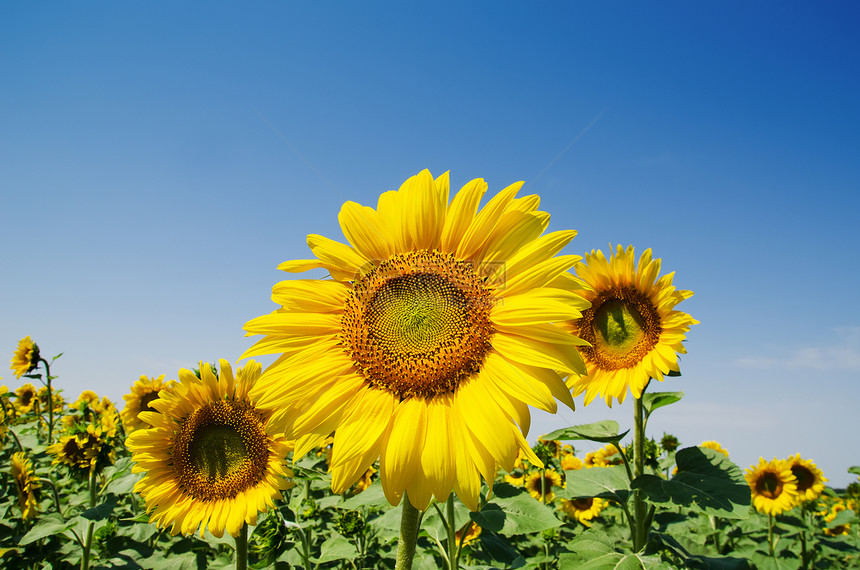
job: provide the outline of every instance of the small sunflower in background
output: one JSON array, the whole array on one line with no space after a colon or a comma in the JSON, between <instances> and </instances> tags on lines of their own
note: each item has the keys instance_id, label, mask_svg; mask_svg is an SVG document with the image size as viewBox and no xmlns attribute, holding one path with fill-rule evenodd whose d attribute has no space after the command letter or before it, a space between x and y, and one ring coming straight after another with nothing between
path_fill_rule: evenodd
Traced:
<instances>
[{"instance_id":1,"label":"small sunflower in background","mask_svg":"<svg viewBox=\"0 0 860 570\"><path fill-rule=\"evenodd\" d=\"M584 462L585 467L606 467L614 465L620 465L624 462L623 458L620 454L618 448L611 444L606 444L605 446L597 450L587 453Z\"/></svg>"},{"instance_id":2,"label":"small sunflower in background","mask_svg":"<svg viewBox=\"0 0 860 570\"><path fill-rule=\"evenodd\" d=\"M65 404L63 397L59 394L63 390L55 390L52 390L51 398L53 403L54 412L62 412ZM48 390L46 386L38 388L37 395L40 409L47 410L49 404L48 401Z\"/></svg>"},{"instance_id":3,"label":"small sunflower in background","mask_svg":"<svg viewBox=\"0 0 860 570\"><path fill-rule=\"evenodd\" d=\"M786 460L792 473L795 477L797 482L798 502L812 501L818 498L824 490L825 486L824 484L828 479L824 477L822 471L817 467L813 461L801 458L799 453L794 456L790 457Z\"/></svg>"},{"instance_id":4,"label":"small sunflower in background","mask_svg":"<svg viewBox=\"0 0 860 570\"><path fill-rule=\"evenodd\" d=\"M504 481L514 486L522 487L525 483L526 478L524 472L514 471L511 473L504 475Z\"/></svg>"},{"instance_id":5,"label":"small sunflower in background","mask_svg":"<svg viewBox=\"0 0 860 570\"><path fill-rule=\"evenodd\" d=\"M579 458L572 454L563 454L561 461L561 466L562 470L579 470L585 468L584 462Z\"/></svg>"},{"instance_id":6,"label":"small sunflower in background","mask_svg":"<svg viewBox=\"0 0 860 570\"><path fill-rule=\"evenodd\" d=\"M594 250L575 266L575 272L591 289L582 294L592 305L573 323L573 333L591 345L578 347L586 363L587 374L573 379L574 396L585 392L584 401L587 406L599 394L610 407L614 398L623 403L628 391L638 399L652 377L662 381L665 374L679 371L678 355L687 353L682 343L688 330L698 322L686 313L674 309L680 302L692 296L692 291L676 289L672 284L673 272L658 279L662 260L652 258L651 249L646 250L636 263L633 245L624 250L619 244L616 252L608 261L600 250Z\"/></svg>"},{"instance_id":7,"label":"small sunflower in background","mask_svg":"<svg viewBox=\"0 0 860 570\"><path fill-rule=\"evenodd\" d=\"M824 514L824 519L826 523L831 523L841 511L847 510L847 507L844 502L835 502ZM825 528L824 531L825 535L830 536L836 536L849 534L851 526L850 524L843 524L830 528Z\"/></svg>"},{"instance_id":8,"label":"small sunflower in background","mask_svg":"<svg viewBox=\"0 0 860 570\"><path fill-rule=\"evenodd\" d=\"M25 414L31 411L38 403L38 397L36 388L32 384L28 383L21 386L15 390L15 398L13 405L17 414Z\"/></svg>"},{"instance_id":9,"label":"small sunflower in background","mask_svg":"<svg viewBox=\"0 0 860 570\"><path fill-rule=\"evenodd\" d=\"M17 504L22 514L22 518L26 521L35 519L38 509L38 502L37 495L41 486L38 476L36 475L29 458L27 458L24 452L16 452L11 457L11 467L10 472L16 485L17 495Z\"/></svg>"},{"instance_id":10,"label":"small sunflower in background","mask_svg":"<svg viewBox=\"0 0 860 570\"><path fill-rule=\"evenodd\" d=\"M729 457L729 452L721 446L722 445L715 441L703 441L699 446L717 451L717 452L721 453L727 457Z\"/></svg>"},{"instance_id":11,"label":"small sunflower in background","mask_svg":"<svg viewBox=\"0 0 860 570\"><path fill-rule=\"evenodd\" d=\"M433 497L444 502L453 490L470 510L478 510L482 477L491 486L499 467L510 473L519 448L533 465L542 465L525 440L531 420L529 405L555 414L558 400L573 408L571 393L561 376L586 372L576 346L583 341L559 324L577 319L588 305L580 295L583 284L567 272L581 257L558 254L577 234L571 230L546 233L550 214L540 211L537 195L516 198L522 182L504 188L479 209L487 184L480 178L467 183L449 202L450 184L447 172L435 180L427 169L380 196L376 208L346 201L337 217L349 245L316 234L307 237L314 258L285 262L278 267L293 274L322 268L331 278L280 281L274 288L272 298L280 309L245 323L248 335L264 335L243 357L275 353L281 356L265 372L251 394L267 406L276 407L300 458L333 432L332 491L343 494L378 458L382 487L389 503L399 505L405 492L414 508L425 510Z\"/></svg>"},{"instance_id":12,"label":"small sunflower in background","mask_svg":"<svg viewBox=\"0 0 860 570\"><path fill-rule=\"evenodd\" d=\"M591 521L598 516L601 511L608 505L608 502L600 498L579 498L570 500L562 500L560 504L560 509L569 517L576 520L587 527L591 527Z\"/></svg>"},{"instance_id":13,"label":"small sunflower in background","mask_svg":"<svg viewBox=\"0 0 860 570\"><path fill-rule=\"evenodd\" d=\"M10 368L15 373L17 378L21 378L22 375L32 372L38 366L40 359L39 347L31 339L29 335L20 340L17 348L13 354Z\"/></svg>"},{"instance_id":14,"label":"small sunflower in background","mask_svg":"<svg viewBox=\"0 0 860 570\"><path fill-rule=\"evenodd\" d=\"M93 471L100 472L115 461L117 447L121 444L119 430L119 418L115 406L107 397L101 398L94 392L87 390L70 406L69 413L64 415L61 422L62 428L57 441L47 448L47 452L54 457L53 464L64 466L71 475L80 478L86 477Z\"/></svg>"},{"instance_id":15,"label":"small sunflower in background","mask_svg":"<svg viewBox=\"0 0 860 570\"><path fill-rule=\"evenodd\" d=\"M191 534L198 530L202 536L207 528L214 536L221 537L226 530L232 536L238 536L244 524L255 525L258 513L266 511L292 483L287 479L293 474L285 465L285 457L290 447L280 425L271 421L272 410L260 406L248 395L262 373L260 364L252 360L234 374L228 361L220 360L220 373L216 376L210 365L201 363L199 379L190 369L179 370L179 381L162 390L151 404L155 410L141 412L141 419L153 427L134 431L127 439L127 445L132 454L133 472L143 472L144 476L133 489L144 497L151 522L162 528L170 528L171 534Z\"/></svg>"},{"instance_id":16,"label":"small sunflower in background","mask_svg":"<svg viewBox=\"0 0 860 570\"><path fill-rule=\"evenodd\" d=\"M797 481L787 462L774 458L770 463L761 458L758 465L753 465L746 470L745 477L750 487L753 504L758 511L770 515L777 515L794 507L797 497Z\"/></svg>"},{"instance_id":17,"label":"small sunflower in background","mask_svg":"<svg viewBox=\"0 0 860 570\"><path fill-rule=\"evenodd\" d=\"M564 488L563 476L553 469L547 469L545 470L536 470L525 476L525 488L533 498L545 504L552 502L555 497L553 487Z\"/></svg>"},{"instance_id":18,"label":"small sunflower in background","mask_svg":"<svg viewBox=\"0 0 860 570\"><path fill-rule=\"evenodd\" d=\"M465 546L473 542L479 538L482 532L482 528L473 521L471 521L455 532L455 542L461 546Z\"/></svg>"},{"instance_id":19,"label":"small sunflower in background","mask_svg":"<svg viewBox=\"0 0 860 570\"><path fill-rule=\"evenodd\" d=\"M156 410L150 405L152 401L158 398L159 391L167 386L164 381L165 375L163 374L156 378L143 375L132 385L128 394L124 395L125 405L121 413L121 419L126 432L130 433L137 429L147 429L149 425L138 417L139 412Z\"/></svg>"}]
</instances>

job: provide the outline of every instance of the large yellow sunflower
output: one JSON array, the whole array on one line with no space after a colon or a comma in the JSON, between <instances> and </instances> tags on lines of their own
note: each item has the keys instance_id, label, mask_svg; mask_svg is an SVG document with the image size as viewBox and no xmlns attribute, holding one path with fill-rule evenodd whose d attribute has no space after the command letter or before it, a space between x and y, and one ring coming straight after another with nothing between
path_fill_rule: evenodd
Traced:
<instances>
[{"instance_id":1,"label":"large yellow sunflower","mask_svg":"<svg viewBox=\"0 0 860 570\"><path fill-rule=\"evenodd\" d=\"M806 459L802 459L799 453L794 456L790 457L786 460L792 473L796 477L797 483L798 501L810 501L814 500L820 496L826 486L824 484L828 479L824 477L822 471L817 467L813 461Z\"/></svg>"},{"instance_id":2,"label":"large yellow sunflower","mask_svg":"<svg viewBox=\"0 0 860 570\"><path fill-rule=\"evenodd\" d=\"M13 354L10 368L16 374L17 378L34 370L38 365L40 358L40 354L38 346L32 341L29 335L20 340L17 348Z\"/></svg>"},{"instance_id":3,"label":"large yellow sunflower","mask_svg":"<svg viewBox=\"0 0 860 570\"><path fill-rule=\"evenodd\" d=\"M131 386L130 393L123 396L123 398L126 402L121 414L122 423L128 433L130 433L137 429L145 429L151 427L138 417L138 414L143 411L154 411L154 408L150 405L152 401L158 398L159 391L166 386L164 379L165 375L163 374L156 378L143 375Z\"/></svg>"},{"instance_id":4,"label":"large yellow sunflower","mask_svg":"<svg viewBox=\"0 0 860 570\"><path fill-rule=\"evenodd\" d=\"M146 473L134 488L145 499L150 520L163 528L170 526L170 533L192 534L199 528L202 537L207 527L216 537L222 537L224 530L237 537L244 523L255 525L258 512L267 510L281 495L280 491L293 485L286 478L293 474L284 465L289 444L271 418L271 411L257 405L248 394L261 374L261 365L251 360L234 375L229 362L220 359L220 373L217 378L208 364L201 364L201 379L187 369L179 370L179 382L166 387L151 404L155 411L141 411L141 419L153 427L134 431L126 441L134 462L133 471Z\"/></svg>"},{"instance_id":5,"label":"large yellow sunflower","mask_svg":"<svg viewBox=\"0 0 860 570\"><path fill-rule=\"evenodd\" d=\"M591 520L598 516L601 511L608 505L608 502L600 498L580 498L571 500L562 500L559 508L569 517L578 521L586 527L591 527Z\"/></svg>"},{"instance_id":6,"label":"large yellow sunflower","mask_svg":"<svg viewBox=\"0 0 860 570\"><path fill-rule=\"evenodd\" d=\"M674 309L677 304L693 295L692 291L676 289L672 284L673 272L658 279L661 259L652 259L651 249L645 250L636 265L633 245L624 250L619 244L616 254L607 259L599 249L586 255L586 263L576 263L575 271L592 289L584 295L592 304L573 325L574 332L591 345L579 347L587 367L587 374L574 379L574 395L585 392L584 401L586 405L600 394L611 407L613 397L622 403L629 391L638 399L651 378L662 381L664 374L678 370L678 354L687 353L682 343L689 328L698 322L686 313Z\"/></svg>"},{"instance_id":7,"label":"large yellow sunflower","mask_svg":"<svg viewBox=\"0 0 860 570\"><path fill-rule=\"evenodd\" d=\"M11 468L10 472L14 481L15 480L18 497L17 503L24 520L31 520L35 518L38 510L38 503L36 495L41 486L39 479L34 470L30 461L23 452L15 452L11 458Z\"/></svg>"},{"instance_id":8,"label":"large yellow sunflower","mask_svg":"<svg viewBox=\"0 0 860 570\"><path fill-rule=\"evenodd\" d=\"M450 200L447 173L435 180L426 169L406 181L399 190L382 193L376 209L347 201L338 219L350 246L313 234L306 240L316 259L284 262L279 268L290 273L322 268L330 274L329 280L286 280L274 286L272 299L282 308L245 324L248 335L265 334L243 357L273 353L282 354L264 373L252 395L267 405L278 408L291 438L297 438L295 457L303 455L333 433L332 489L341 494L378 458L383 489L390 504L397 505L406 491L413 506L424 510L433 496L443 502L453 489L469 508L477 510L481 476L491 485L498 466L510 472L520 448L531 463L541 465L524 438L531 421L527 404L554 414L558 400L573 407L571 395L560 375L584 373L584 365L576 349L579 338L556 324L577 318L588 305L578 293L581 284L567 272L580 257L555 255L575 236L574 230L544 234L550 215L538 210L538 196L515 197L522 183L510 185L477 209L488 184L479 178L468 183Z\"/></svg>"},{"instance_id":9,"label":"large yellow sunflower","mask_svg":"<svg viewBox=\"0 0 860 570\"><path fill-rule=\"evenodd\" d=\"M745 473L745 478L750 486L753 503L756 509L762 513L776 515L792 508L796 504L797 496L797 481L787 462L775 458L769 462L760 457L759 464L751 466Z\"/></svg>"}]
</instances>

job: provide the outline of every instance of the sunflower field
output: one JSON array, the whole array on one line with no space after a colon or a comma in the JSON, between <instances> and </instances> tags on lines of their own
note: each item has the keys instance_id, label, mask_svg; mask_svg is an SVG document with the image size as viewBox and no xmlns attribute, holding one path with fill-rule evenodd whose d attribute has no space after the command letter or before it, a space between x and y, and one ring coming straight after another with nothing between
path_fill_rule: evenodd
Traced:
<instances>
[{"instance_id":1,"label":"sunflower field","mask_svg":"<svg viewBox=\"0 0 860 570\"><path fill-rule=\"evenodd\" d=\"M479 208L488 185L477 178L451 196L448 173L435 178L425 170L380 197L376 208L347 201L337 216L348 245L317 234L306 237L312 258L284 262L278 268L291 274L321 269L325 278L287 279L273 286L274 312L248 320L243 329L258 340L234 363L225 359L130 383L122 405L87 389L72 400L53 371L60 355L48 360L29 336L13 351L11 370L24 385L0 388L2 478L0 556L4 568L367 568L427 569L528 568L860 568L860 482L835 490L812 460L798 454L739 468L718 441L682 446L683 434L648 434L648 420L663 407L682 404L683 393L654 389L667 376L679 376L686 332L699 322L677 306L694 293L676 287L649 249L636 256L633 246L581 256L560 254L577 234L572 229L545 233L550 219L536 195L517 197L521 182L502 189ZM630 426L608 421L566 427L527 442L533 408L555 414L560 403L572 410L579 395L586 406L597 399L630 407ZM253 357L272 357L266 368Z\"/></svg>"}]
</instances>

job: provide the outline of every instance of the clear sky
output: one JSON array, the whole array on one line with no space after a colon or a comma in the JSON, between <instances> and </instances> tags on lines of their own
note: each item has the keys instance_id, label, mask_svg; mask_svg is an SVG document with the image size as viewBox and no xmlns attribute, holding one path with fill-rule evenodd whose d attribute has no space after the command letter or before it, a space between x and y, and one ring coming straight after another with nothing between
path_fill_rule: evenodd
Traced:
<instances>
[{"instance_id":1,"label":"clear sky","mask_svg":"<svg viewBox=\"0 0 860 570\"><path fill-rule=\"evenodd\" d=\"M837 487L855 479L845 469L860 462L860 312L858 246L860 242L860 10L855 3L745 2L578 3L434 2L421 6L371 2L35 3L0 3L0 195L4 214L0 230L0 350L10 358L19 338L30 334L48 356L65 351L53 368L68 399L89 388L118 401L140 374L176 377L178 369L222 357L234 362L251 343L241 325L275 308L269 297L272 285L289 276L275 270L281 261L309 256L304 237L313 232L342 240L336 213L346 199L374 206L377 196L425 167L436 175L450 169L453 188L482 176L494 191L521 179L552 216L550 230L573 228L580 233L566 251L579 254L618 243L652 249L679 287L696 291L681 307L702 322L689 333L681 376L651 389L685 390L684 401L654 413L648 435L676 434L684 445L718 439L742 468L764 458L800 453L818 464ZM559 427L611 418L630 428L633 406L581 405L574 412L535 416L530 439ZM0 374L12 389L20 384L9 371Z\"/></svg>"}]
</instances>

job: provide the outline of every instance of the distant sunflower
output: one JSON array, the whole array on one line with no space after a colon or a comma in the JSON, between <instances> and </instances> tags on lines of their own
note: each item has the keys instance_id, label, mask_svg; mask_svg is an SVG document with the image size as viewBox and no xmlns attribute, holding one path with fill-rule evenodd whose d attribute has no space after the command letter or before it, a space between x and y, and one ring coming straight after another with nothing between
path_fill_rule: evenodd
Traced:
<instances>
[{"instance_id":1,"label":"distant sunflower","mask_svg":"<svg viewBox=\"0 0 860 570\"><path fill-rule=\"evenodd\" d=\"M13 354L10 368L15 373L18 379L25 374L32 372L39 365L40 355L38 345L32 342L30 336L26 336L20 340L17 348Z\"/></svg>"},{"instance_id":2,"label":"distant sunflower","mask_svg":"<svg viewBox=\"0 0 860 570\"><path fill-rule=\"evenodd\" d=\"M591 521L607 506L608 502L600 498L580 498L571 500L561 500L560 509L571 518L578 521L587 527L591 527Z\"/></svg>"},{"instance_id":3,"label":"distant sunflower","mask_svg":"<svg viewBox=\"0 0 860 570\"><path fill-rule=\"evenodd\" d=\"M504 475L504 481L512 485L522 487L525 483L525 477L524 473L518 472L507 474Z\"/></svg>"},{"instance_id":4,"label":"distant sunflower","mask_svg":"<svg viewBox=\"0 0 860 570\"><path fill-rule=\"evenodd\" d=\"M623 458L620 454L618 449L613 444L606 444L603 448L587 453L584 462L585 467L605 467L623 464Z\"/></svg>"},{"instance_id":5,"label":"distant sunflower","mask_svg":"<svg viewBox=\"0 0 860 570\"><path fill-rule=\"evenodd\" d=\"M434 180L427 169L406 181L399 190L382 193L376 209L347 201L338 219L350 246L315 234L307 237L315 259L284 262L279 268L290 273L323 268L332 279L283 281L274 287L272 299L282 308L245 324L248 335L265 334L243 357L281 352L251 394L262 403L280 410L289 437L297 439L296 458L303 455L333 433L332 490L342 494L378 458L383 491L391 505L399 504L405 491L414 507L425 509L433 496L444 502L453 489L471 510L477 510L481 475L491 486L498 466L510 473L519 448L531 463L541 465L524 438L530 423L529 405L554 414L558 400L573 407L571 395L560 375L585 373L576 335L558 325L579 317L587 304L578 293L582 284L567 272L580 257L555 255L575 236L574 230L544 234L550 215L538 210L539 196L514 197L523 183L510 185L477 210L488 184L479 178L465 185L450 202L448 174Z\"/></svg>"},{"instance_id":6,"label":"distant sunflower","mask_svg":"<svg viewBox=\"0 0 860 570\"><path fill-rule=\"evenodd\" d=\"M179 370L179 381L162 390L151 405L155 410L141 412L141 419L153 427L134 431L126 440L135 464L132 471L146 473L133 489L145 498L151 522L162 528L170 527L171 534L192 534L199 528L202 537L207 527L218 538L226 531L236 537L245 523L255 526L258 512L267 510L281 495L281 490L293 486L286 478L293 474L284 466L288 445L277 425L271 422L271 410L259 407L248 394L261 374L261 365L251 360L234 375L229 362L220 359L220 377L216 377L209 365L201 363L201 379L187 369Z\"/></svg>"},{"instance_id":7,"label":"distant sunflower","mask_svg":"<svg viewBox=\"0 0 860 570\"><path fill-rule=\"evenodd\" d=\"M786 460L792 473L795 477L797 481L798 500L802 502L805 501L812 501L819 497L823 491L825 486L824 484L828 479L824 477L822 471L810 460L801 458L799 453L794 456L790 457Z\"/></svg>"},{"instance_id":8,"label":"distant sunflower","mask_svg":"<svg viewBox=\"0 0 860 570\"><path fill-rule=\"evenodd\" d=\"M31 520L36 517L38 506L38 502L36 496L41 486L39 479L34 470L30 461L23 452L15 452L11 458L11 475L16 484L17 493L18 497L17 502L18 506L21 511L23 520Z\"/></svg>"},{"instance_id":9,"label":"distant sunflower","mask_svg":"<svg viewBox=\"0 0 860 570\"><path fill-rule=\"evenodd\" d=\"M555 497L553 487L564 487L564 483L561 475L553 469L547 469L542 472L539 470L534 471L526 476L525 485L526 489L532 497L544 503L549 503L553 501Z\"/></svg>"},{"instance_id":10,"label":"distant sunflower","mask_svg":"<svg viewBox=\"0 0 860 570\"><path fill-rule=\"evenodd\" d=\"M473 521L471 521L455 532L455 542L461 546L465 546L477 540L481 534L482 528Z\"/></svg>"},{"instance_id":11,"label":"distant sunflower","mask_svg":"<svg viewBox=\"0 0 860 570\"><path fill-rule=\"evenodd\" d=\"M27 383L15 390L16 398L14 402L14 406L17 413L24 414L32 410L38 403L38 398L36 389L32 384Z\"/></svg>"},{"instance_id":12,"label":"distant sunflower","mask_svg":"<svg viewBox=\"0 0 860 570\"><path fill-rule=\"evenodd\" d=\"M137 416L141 411L155 411L155 409L150 405L152 401L158 398L159 391L166 386L164 379L165 375L163 374L156 378L143 375L131 386L130 393L123 396L123 398L126 402L121 414L122 423L128 433L130 433L137 429L145 429L151 427Z\"/></svg>"},{"instance_id":13,"label":"distant sunflower","mask_svg":"<svg viewBox=\"0 0 860 570\"><path fill-rule=\"evenodd\" d=\"M775 458L769 462L760 457L759 464L751 466L745 473L745 477L751 489L753 504L757 510L766 514L777 515L792 508L795 504L797 497L797 481L787 462Z\"/></svg>"},{"instance_id":14,"label":"distant sunflower","mask_svg":"<svg viewBox=\"0 0 860 570\"><path fill-rule=\"evenodd\" d=\"M723 454L727 457L729 457L728 451L721 446L722 445L715 441L704 441L698 446L711 449Z\"/></svg>"},{"instance_id":15,"label":"distant sunflower","mask_svg":"<svg viewBox=\"0 0 860 570\"><path fill-rule=\"evenodd\" d=\"M678 354L687 353L682 343L689 328L698 322L686 313L674 309L677 304L693 295L692 291L676 289L672 284L673 272L657 279L660 269L661 259L652 259L651 249L645 250L636 265L633 245L624 250L620 245L608 261L600 250L594 250L575 266L576 274L592 288L584 296L592 304L573 325L574 333L591 344L579 347L587 368L587 374L573 380L574 395L585 392L584 401L586 405L600 394L610 406L614 397L623 402L629 390L638 399L652 377L662 381L665 374L678 370Z\"/></svg>"},{"instance_id":16,"label":"distant sunflower","mask_svg":"<svg viewBox=\"0 0 860 570\"><path fill-rule=\"evenodd\" d=\"M561 468L564 470L579 470L585 468L585 465L581 459L572 454L564 454L561 459Z\"/></svg>"}]
</instances>

